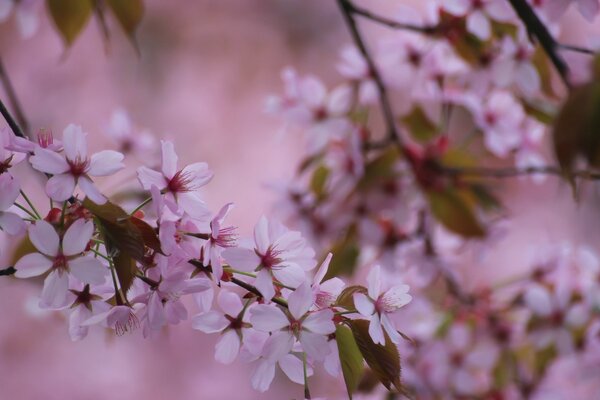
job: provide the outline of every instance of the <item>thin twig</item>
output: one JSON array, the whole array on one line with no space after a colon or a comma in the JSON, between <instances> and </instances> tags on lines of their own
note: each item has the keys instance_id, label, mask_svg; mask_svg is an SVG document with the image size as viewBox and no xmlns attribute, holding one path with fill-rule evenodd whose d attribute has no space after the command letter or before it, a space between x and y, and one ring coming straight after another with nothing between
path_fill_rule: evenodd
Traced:
<instances>
[{"instance_id":1,"label":"thin twig","mask_svg":"<svg viewBox=\"0 0 600 400\"><path fill-rule=\"evenodd\" d=\"M383 80L368 50L360 33L353 15L356 11L356 7L348 0L338 0L338 4L341 8L344 19L349 29L354 42L360 52L364 58L368 66L370 74L378 90L379 98L388 132L387 133L387 141L392 141L396 143L402 153L406 152L401 137L397 129L394 116Z\"/></svg>"},{"instance_id":2,"label":"thin twig","mask_svg":"<svg viewBox=\"0 0 600 400\"><path fill-rule=\"evenodd\" d=\"M234 277L232 277L229 281L237 285L258 296L262 297L261 293L256 287L238 279ZM282 306L286 308L288 307L288 305L286 301L277 297L275 297L271 299L272 302Z\"/></svg>"},{"instance_id":3,"label":"thin twig","mask_svg":"<svg viewBox=\"0 0 600 400\"><path fill-rule=\"evenodd\" d=\"M558 72L567 88L572 88L569 79L569 67L557 50L560 48L559 43L555 40L546 27L526 0L509 0L513 8L525 26L531 36L535 37L546 53Z\"/></svg>"},{"instance_id":4,"label":"thin twig","mask_svg":"<svg viewBox=\"0 0 600 400\"><path fill-rule=\"evenodd\" d=\"M29 131L29 125L25 116L23 110L17 97L13 86L10 80L7 72L2 61L2 59L0 56L0 81L2 84L8 97L9 103L15 113L16 119L20 127L22 128L21 133ZM17 135L20 136L25 136L23 135Z\"/></svg>"},{"instance_id":5,"label":"thin twig","mask_svg":"<svg viewBox=\"0 0 600 400\"><path fill-rule=\"evenodd\" d=\"M9 276L14 274L15 272L16 274L16 269L13 267L11 266L4 269L0 269L0 276Z\"/></svg>"},{"instance_id":6,"label":"thin twig","mask_svg":"<svg viewBox=\"0 0 600 400\"><path fill-rule=\"evenodd\" d=\"M475 176L501 179L538 174L561 176L563 172L560 167L554 166L541 166L539 167L532 167L522 168L510 167L500 168L478 167L454 168L442 167L442 172L452 175L459 176ZM587 170L577 170L572 172L571 171L572 176L583 179L596 180L600 179L600 172L596 172Z\"/></svg>"},{"instance_id":7,"label":"thin twig","mask_svg":"<svg viewBox=\"0 0 600 400\"><path fill-rule=\"evenodd\" d=\"M593 56L597 54L597 52L591 49L586 48L574 45L559 43L558 45L561 49L570 51L584 54L591 55Z\"/></svg>"},{"instance_id":8,"label":"thin twig","mask_svg":"<svg viewBox=\"0 0 600 400\"><path fill-rule=\"evenodd\" d=\"M366 9L357 6L351 3L347 2L347 7L349 7L349 10L355 14L359 15L374 22L387 26L394 29L398 29L411 31L428 35L435 34L441 29L437 26L422 26L403 23L378 15Z\"/></svg>"}]
</instances>

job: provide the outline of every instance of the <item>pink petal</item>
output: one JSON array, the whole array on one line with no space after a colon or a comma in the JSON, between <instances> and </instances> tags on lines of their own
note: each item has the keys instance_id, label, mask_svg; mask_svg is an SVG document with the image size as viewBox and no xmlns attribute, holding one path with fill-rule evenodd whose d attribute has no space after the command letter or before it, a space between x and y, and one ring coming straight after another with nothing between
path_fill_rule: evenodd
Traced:
<instances>
[{"instance_id":1,"label":"pink petal","mask_svg":"<svg viewBox=\"0 0 600 400\"><path fill-rule=\"evenodd\" d=\"M322 335L303 330L300 334L300 342L304 351L314 360L321 361L328 355L331 350L328 344L328 340L327 336Z\"/></svg>"},{"instance_id":2,"label":"pink petal","mask_svg":"<svg viewBox=\"0 0 600 400\"><path fill-rule=\"evenodd\" d=\"M91 312L84 306L79 306L74 309L71 313L69 317L69 334L72 341L77 341L81 340L86 337L88 332L89 328L88 326L82 326L81 324L85 321L91 316Z\"/></svg>"},{"instance_id":3,"label":"pink petal","mask_svg":"<svg viewBox=\"0 0 600 400\"><path fill-rule=\"evenodd\" d=\"M166 318L163 305L160 296L155 292L150 296L149 301L147 305L147 314L148 322L150 329L154 330L158 330L165 324Z\"/></svg>"},{"instance_id":4,"label":"pink petal","mask_svg":"<svg viewBox=\"0 0 600 400\"><path fill-rule=\"evenodd\" d=\"M222 313L213 310L202 314L196 315L192 320L192 328L207 333L213 333L220 332L226 328L229 324L229 321L224 317Z\"/></svg>"},{"instance_id":5,"label":"pink petal","mask_svg":"<svg viewBox=\"0 0 600 400\"><path fill-rule=\"evenodd\" d=\"M378 299L381 292L380 266L376 264L369 273L367 277L368 289L368 295L373 299Z\"/></svg>"},{"instance_id":6,"label":"pink petal","mask_svg":"<svg viewBox=\"0 0 600 400\"><path fill-rule=\"evenodd\" d=\"M19 195L20 187L18 182L13 176L8 173L0 174L0 211L4 211L9 209L15 202Z\"/></svg>"},{"instance_id":7,"label":"pink petal","mask_svg":"<svg viewBox=\"0 0 600 400\"><path fill-rule=\"evenodd\" d=\"M169 141L161 141L162 172L164 176L170 179L177 173L177 168L178 158L176 152L175 152L173 143Z\"/></svg>"},{"instance_id":8,"label":"pink petal","mask_svg":"<svg viewBox=\"0 0 600 400\"><path fill-rule=\"evenodd\" d=\"M549 316L553 312L552 300L549 291L544 287L538 284L534 284L525 291L524 298L525 304L536 314L543 317Z\"/></svg>"},{"instance_id":9,"label":"pink petal","mask_svg":"<svg viewBox=\"0 0 600 400\"><path fill-rule=\"evenodd\" d=\"M280 360L283 356L287 354L292 350L294 343L294 338L292 334L288 331L279 331L272 334L267 340L264 346L263 351L263 356L267 359L273 362Z\"/></svg>"},{"instance_id":10,"label":"pink petal","mask_svg":"<svg viewBox=\"0 0 600 400\"><path fill-rule=\"evenodd\" d=\"M93 176L109 176L124 168L124 164L122 163L124 156L118 152L110 150L105 150L94 154L91 156L90 163L87 173Z\"/></svg>"},{"instance_id":11,"label":"pink petal","mask_svg":"<svg viewBox=\"0 0 600 400\"><path fill-rule=\"evenodd\" d=\"M255 271L259 264L260 264L260 260L256 254L253 250L240 247L236 248L230 248L226 249L221 253L226 262L230 265L235 269L246 272L250 272Z\"/></svg>"},{"instance_id":12,"label":"pink petal","mask_svg":"<svg viewBox=\"0 0 600 400\"><path fill-rule=\"evenodd\" d=\"M148 168L144 166L137 169L137 175L138 179L144 190L150 190L152 186L156 186L160 191L166 187L167 183L164 176L159 172Z\"/></svg>"},{"instance_id":13,"label":"pink petal","mask_svg":"<svg viewBox=\"0 0 600 400\"><path fill-rule=\"evenodd\" d=\"M32 253L24 256L18 260L14 267L15 267L16 271L14 275L18 278L27 278L35 276L39 276L47 271L52 267L53 263L50 259L43 255L39 253Z\"/></svg>"},{"instance_id":14,"label":"pink petal","mask_svg":"<svg viewBox=\"0 0 600 400\"><path fill-rule=\"evenodd\" d=\"M270 332L277 331L290 325L288 319L285 315L277 306L263 304L259 304L250 309L250 321L255 329L266 332Z\"/></svg>"},{"instance_id":15,"label":"pink petal","mask_svg":"<svg viewBox=\"0 0 600 400\"><path fill-rule=\"evenodd\" d=\"M304 369L303 362L296 356L291 354L287 354L279 360L279 365L282 370L291 381L300 384L304 384ZM307 366L307 376L311 376L313 373L311 366Z\"/></svg>"},{"instance_id":16,"label":"pink petal","mask_svg":"<svg viewBox=\"0 0 600 400\"><path fill-rule=\"evenodd\" d=\"M69 171L70 167L64 157L57 153L51 150L38 147L35 148L34 155L29 158L30 162L35 169L43 172L56 175L57 174L61 174Z\"/></svg>"},{"instance_id":17,"label":"pink petal","mask_svg":"<svg viewBox=\"0 0 600 400\"><path fill-rule=\"evenodd\" d=\"M274 378L275 372L275 363L267 360L261 360L258 364L256 369L251 377L252 387L256 390L262 393L268 390Z\"/></svg>"},{"instance_id":18,"label":"pink petal","mask_svg":"<svg viewBox=\"0 0 600 400\"><path fill-rule=\"evenodd\" d=\"M183 174L189 177L190 181L190 186L197 189L207 184L212 178L214 174L208 167L208 163L200 162L191 164L183 168Z\"/></svg>"},{"instance_id":19,"label":"pink petal","mask_svg":"<svg viewBox=\"0 0 600 400\"><path fill-rule=\"evenodd\" d=\"M467 30L482 40L486 40L490 37L491 33L491 27L490 22L483 12L479 11L473 11L467 18Z\"/></svg>"},{"instance_id":20,"label":"pink petal","mask_svg":"<svg viewBox=\"0 0 600 400\"><path fill-rule=\"evenodd\" d=\"M49 179L46 185L46 192L49 197L56 201L60 202L65 201L71 197L75 188L75 178L70 174L58 174L60 175L55 175Z\"/></svg>"},{"instance_id":21,"label":"pink petal","mask_svg":"<svg viewBox=\"0 0 600 400\"><path fill-rule=\"evenodd\" d=\"M84 256L69 261L68 264L71 274L84 283L97 284L101 284L105 282L107 275L107 268L97 259L91 256Z\"/></svg>"},{"instance_id":22,"label":"pink petal","mask_svg":"<svg viewBox=\"0 0 600 400\"><path fill-rule=\"evenodd\" d=\"M394 286L385 292L382 298L386 306L397 309L402 307L407 304L412 300L412 296L408 293L410 289L408 285L403 284L403 285Z\"/></svg>"},{"instance_id":23,"label":"pink petal","mask_svg":"<svg viewBox=\"0 0 600 400\"><path fill-rule=\"evenodd\" d=\"M378 314L373 314L371 318L369 326L369 333L374 342L374 343L378 344L385 345L385 339L382 328L380 320Z\"/></svg>"},{"instance_id":24,"label":"pink petal","mask_svg":"<svg viewBox=\"0 0 600 400\"><path fill-rule=\"evenodd\" d=\"M325 335L329 335L335 331L335 326L333 320L334 315L332 309L327 309L319 311L309 314L307 317L302 323L302 327L314 333Z\"/></svg>"},{"instance_id":25,"label":"pink petal","mask_svg":"<svg viewBox=\"0 0 600 400\"><path fill-rule=\"evenodd\" d=\"M236 331L232 330L228 330L215 345L215 360L221 363L225 364L229 364L233 362L237 356L239 352L240 346L240 339Z\"/></svg>"},{"instance_id":26,"label":"pink petal","mask_svg":"<svg viewBox=\"0 0 600 400\"><path fill-rule=\"evenodd\" d=\"M40 307L56 309L66 306L66 302L68 290L68 275L54 270L45 279L40 301Z\"/></svg>"},{"instance_id":27,"label":"pink petal","mask_svg":"<svg viewBox=\"0 0 600 400\"><path fill-rule=\"evenodd\" d=\"M67 230L63 238L62 243L63 254L67 256L73 256L84 252L94 232L94 226L93 221L87 221L83 218L75 221L71 225Z\"/></svg>"},{"instance_id":28,"label":"pink petal","mask_svg":"<svg viewBox=\"0 0 600 400\"><path fill-rule=\"evenodd\" d=\"M9 212L0 212L0 229L9 235L19 235L25 232L27 228L25 222L16 214Z\"/></svg>"},{"instance_id":29,"label":"pink petal","mask_svg":"<svg viewBox=\"0 0 600 400\"><path fill-rule=\"evenodd\" d=\"M29 238L36 249L46 255L53 257L57 255L59 250L59 237L54 228L51 224L43 220L39 220L29 226Z\"/></svg>"},{"instance_id":30,"label":"pink petal","mask_svg":"<svg viewBox=\"0 0 600 400\"><path fill-rule=\"evenodd\" d=\"M187 310L182 302L178 300L173 301L167 301L164 306L165 314L167 320L169 324L177 324L182 321L187 320Z\"/></svg>"},{"instance_id":31,"label":"pink petal","mask_svg":"<svg viewBox=\"0 0 600 400\"><path fill-rule=\"evenodd\" d=\"M177 194L177 202L181 208L189 215L193 218L201 220L206 220L210 218L211 214L210 210L206 206L199 192L186 192Z\"/></svg>"},{"instance_id":32,"label":"pink petal","mask_svg":"<svg viewBox=\"0 0 600 400\"><path fill-rule=\"evenodd\" d=\"M213 220L214 221L218 222L218 225L221 225L224 221L225 218L234 206L234 203L228 203L224 205L214 217ZM212 233L215 238L218 234L218 232L212 232Z\"/></svg>"},{"instance_id":33,"label":"pink petal","mask_svg":"<svg viewBox=\"0 0 600 400\"><path fill-rule=\"evenodd\" d=\"M97 188L92 181L92 180L85 176L81 176L78 180L78 183L81 189L86 195L92 201L97 204L102 204L106 203L107 199Z\"/></svg>"},{"instance_id":34,"label":"pink petal","mask_svg":"<svg viewBox=\"0 0 600 400\"><path fill-rule=\"evenodd\" d=\"M295 288L299 286L307 280L306 271L299 266L294 264L289 265L281 268L273 268L273 274L275 278L285 285Z\"/></svg>"},{"instance_id":35,"label":"pink petal","mask_svg":"<svg viewBox=\"0 0 600 400\"><path fill-rule=\"evenodd\" d=\"M268 250L268 249L271 244L269 237L269 223L266 217L262 216L259 220L254 229L254 239L256 244L256 248L260 254L265 254Z\"/></svg>"},{"instance_id":36,"label":"pink petal","mask_svg":"<svg viewBox=\"0 0 600 400\"><path fill-rule=\"evenodd\" d=\"M396 344L400 344L401 336L389 318L387 314L382 314L380 318L381 323L383 327L388 334L390 338L391 341Z\"/></svg>"},{"instance_id":37,"label":"pink petal","mask_svg":"<svg viewBox=\"0 0 600 400\"><path fill-rule=\"evenodd\" d=\"M375 311L375 307L373 301L368 297L362 293L355 293L353 296L353 300L357 311L361 314L366 317L370 317Z\"/></svg>"},{"instance_id":38,"label":"pink petal","mask_svg":"<svg viewBox=\"0 0 600 400\"><path fill-rule=\"evenodd\" d=\"M262 269L264 270L259 271L257 275L257 279L255 281L255 286L260 292L266 302L268 302L273 298L275 294L275 290L273 286L273 282L272 277L268 270Z\"/></svg>"},{"instance_id":39,"label":"pink petal","mask_svg":"<svg viewBox=\"0 0 600 400\"><path fill-rule=\"evenodd\" d=\"M316 283L320 283L327 273L329 265L331 261L333 255L332 253L328 253L326 258L322 263L319 268L314 278L313 282L316 284Z\"/></svg>"},{"instance_id":40,"label":"pink petal","mask_svg":"<svg viewBox=\"0 0 600 400\"><path fill-rule=\"evenodd\" d=\"M238 294L224 290L221 290L218 296L217 301L221 309L225 313L233 317L237 317L243 308L243 305Z\"/></svg>"},{"instance_id":41,"label":"pink petal","mask_svg":"<svg viewBox=\"0 0 600 400\"><path fill-rule=\"evenodd\" d=\"M296 320L300 320L308 311L313 304L313 297L311 287L305 282L289 295L288 300L288 304L289 310L292 315Z\"/></svg>"},{"instance_id":42,"label":"pink petal","mask_svg":"<svg viewBox=\"0 0 600 400\"><path fill-rule=\"evenodd\" d=\"M63 141L64 151L67 159L74 161L79 160L87 160L87 133L83 132L81 127L73 124L70 124L63 132Z\"/></svg>"}]
</instances>

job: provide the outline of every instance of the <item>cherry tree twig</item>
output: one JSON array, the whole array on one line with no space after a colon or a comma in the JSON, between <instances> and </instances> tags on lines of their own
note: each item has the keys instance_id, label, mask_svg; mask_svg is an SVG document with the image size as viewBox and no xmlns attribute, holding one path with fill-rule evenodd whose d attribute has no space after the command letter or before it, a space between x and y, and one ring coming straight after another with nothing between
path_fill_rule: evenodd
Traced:
<instances>
[{"instance_id":1,"label":"cherry tree twig","mask_svg":"<svg viewBox=\"0 0 600 400\"><path fill-rule=\"evenodd\" d=\"M481 167L454 168L446 167L442 167L442 172L452 175L484 177L500 179L539 174L550 175L555 175L559 176L563 173L559 166L541 166L539 167L528 167L524 168L508 167L499 168ZM574 177L591 180L600 180L600 172L596 172L588 170L578 170L571 173Z\"/></svg>"},{"instance_id":2,"label":"cherry tree twig","mask_svg":"<svg viewBox=\"0 0 600 400\"><path fill-rule=\"evenodd\" d=\"M25 137L24 132L28 132L29 128L29 125L16 95L16 93L5 68L1 57L0 60L0 81L5 90L10 104L15 113L16 119L11 116L5 106L0 102L0 111L9 124L15 135Z\"/></svg>"}]
</instances>

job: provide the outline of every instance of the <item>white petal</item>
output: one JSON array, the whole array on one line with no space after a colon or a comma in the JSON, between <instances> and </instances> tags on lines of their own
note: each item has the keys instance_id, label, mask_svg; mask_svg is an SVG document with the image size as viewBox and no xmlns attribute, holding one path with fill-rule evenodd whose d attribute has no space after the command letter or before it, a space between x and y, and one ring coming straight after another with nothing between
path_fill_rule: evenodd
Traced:
<instances>
[{"instance_id":1,"label":"white petal","mask_svg":"<svg viewBox=\"0 0 600 400\"><path fill-rule=\"evenodd\" d=\"M331 350L328 344L328 340L327 336L322 335L315 333L309 332L304 330L300 334L300 341L302 345L303 350L314 360L321 361L328 355Z\"/></svg>"},{"instance_id":2,"label":"white petal","mask_svg":"<svg viewBox=\"0 0 600 400\"><path fill-rule=\"evenodd\" d=\"M14 235L19 235L25 232L27 228L25 222L18 215L11 212L0 212L0 230L4 231L6 234L16 236Z\"/></svg>"},{"instance_id":3,"label":"white petal","mask_svg":"<svg viewBox=\"0 0 600 400\"><path fill-rule=\"evenodd\" d=\"M124 157L122 153L110 150L104 150L92 155L90 159L90 164L87 173L93 176L108 176L115 173L124 167L122 162Z\"/></svg>"},{"instance_id":4,"label":"white petal","mask_svg":"<svg viewBox=\"0 0 600 400\"><path fill-rule=\"evenodd\" d=\"M163 305L160 297L155 291L150 297L147 307L147 314L148 322L150 329L155 331L160 329L166 322L166 318Z\"/></svg>"},{"instance_id":5,"label":"white petal","mask_svg":"<svg viewBox=\"0 0 600 400\"><path fill-rule=\"evenodd\" d=\"M60 202L65 201L71 197L75 188L75 178L70 174L67 173L63 174L55 175L50 178L46 184L46 192L49 197L56 201Z\"/></svg>"},{"instance_id":6,"label":"white petal","mask_svg":"<svg viewBox=\"0 0 600 400\"><path fill-rule=\"evenodd\" d=\"M326 309L320 311L314 312L308 315L306 319L302 323L302 327L314 333L317 333L323 335L329 335L335 331L335 326L333 320L334 315L332 309Z\"/></svg>"},{"instance_id":7,"label":"white petal","mask_svg":"<svg viewBox=\"0 0 600 400\"><path fill-rule=\"evenodd\" d=\"M180 207L189 215L193 218L200 220L205 220L210 219L211 213L204 202L200 193L192 191L192 192L177 193L177 201Z\"/></svg>"},{"instance_id":8,"label":"white petal","mask_svg":"<svg viewBox=\"0 0 600 400\"><path fill-rule=\"evenodd\" d=\"M304 269L299 266L295 264L291 264L284 267L277 267L273 269L273 274L276 279L285 285L295 288L299 287L302 283L306 282L307 277Z\"/></svg>"},{"instance_id":9,"label":"white petal","mask_svg":"<svg viewBox=\"0 0 600 400\"><path fill-rule=\"evenodd\" d=\"M197 162L199 163L194 163L187 166L183 169L182 173L191 180L188 184L196 190L205 185L211 180L214 174L208 167L208 164L203 162Z\"/></svg>"},{"instance_id":10,"label":"white petal","mask_svg":"<svg viewBox=\"0 0 600 400\"><path fill-rule=\"evenodd\" d=\"M13 176L8 173L0 174L0 211L4 211L9 209L15 202L19 195L20 187L18 182Z\"/></svg>"},{"instance_id":11,"label":"white petal","mask_svg":"<svg viewBox=\"0 0 600 400\"><path fill-rule=\"evenodd\" d=\"M233 362L237 356L239 352L240 344L240 340L238 335L236 331L232 330L228 330L220 339L215 346L215 359L219 362L225 364L229 364Z\"/></svg>"},{"instance_id":12,"label":"white petal","mask_svg":"<svg viewBox=\"0 0 600 400\"><path fill-rule=\"evenodd\" d=\"M546 288L538 284L534 284L525 292L524 297L525 304L537 315L545 317L550 315L553 311L552 302L550 294Z\"/></svg>"},{"instance_id":13,"label":"white petal","mask_svg":"<svg viewBox=\"0 0 600 400\"><path fill-rule=\"evenodd\" d=\"M368 331L370 335L374 342L374 343L378 344L385 345L385 339L379 317L377 314L373 314L371 318Z\"/></svg>"},{"instance_id":14,"label":"white petal","mask_svg":"<svg viewBox=\"0 0 600 400\"><path fill-rule=\"evenodd\" d=\"M68 261L69 270L76 278L85 283L96 284L101 284L105 282L107 275L107 268L97 259L91 256L84 256Z\"/></svg>"},{"instance_id":15,"label":"white petal","mask_svg":"<svg viewBox=\"0 0 600 400\"><path fill-rule=\"evenodd\" d=\"M256 390L262 393L268 390L274 378L275 372L275 363L267 360L261 360L258 364L256 369L251 377L252 387Z\"/></svg>"},{"instance_id":16,"label":"white petal","mask_svg":"<svg viewBox=\"0 0 600 400\"><path fill-rule=\"evenodd\" d=\"M70 124L63 132L63 141L64 151L67 159L74 161L87 159L87 134L83 132L81 127L73 124Z\"/></svg>"},{"instance_id":17,"label":"white petal","mask_svg":"<svg viewBox=\"0 0 600 400\"><path fill-rule=\"evenodd\" d=\"M408 294L410 287L404 284L402 285L395 286L385 292L383 296L383 301L386 306L391 308L398 309L409 303L412 299L412 296Z\"/></svg>"},{"instance_id":18,"label":"white petal","mask_svg":"<svg viewBox=\"0 0 600 400\"><path fill-rule=\"evenodd\" d=\"M272 334L267 340L264 346L263 351L263 356L267 359L274 362L279 360L286 354L287 354L293 349L294 339L292 335L289 331L279 331Z\"/></svg>"},{"instance_id":19,"label":"white petal","mask_svg":"<svg viewBox=\"0 0 600 400\"><path fill-rule=\"evenodd\" d=\"M289 325L289 320L284 314L278 306L262 304L259 304L250 309L250 321L255 329L265 332L270 332L277 331Z\"/></svg>"},{"instance_id":20,"label":"white petal","mask_svg":"<svg viewBox=\"0 0 600 400\"><path fill-rule=\"evenodd\" d=\"M143 166L137 169L137 173L138 179L144 190L150 190L152 186L156 186L160 191L166 187L167 183L164 176L159 172L148 168Z\"/></svg>"},{"instance_id":21,"label":"white petal","mask_svg":"<svg viewBox=\"0 0 600 400\"><path fill-rule=\"evenodd\" d=\"M171 179L177 172L177 168L178 158L176 152L175 152L173 143L169 141L161 141L162 172L167 178Z\"/></svg>"},{"instance_id":22,"label":"white petal","mask_svg":"<svg viewBox=\"0 0 600 400\"><path fill-rule=\"evenodd\" d=\"M213 333L220 332L228 326L229 322L222 313L213 310L211 311L197 315L192 319L192 328L207 333Z\"/></svg>"},{"instance_id":23,"label":"white petal","mask_svg":"<svg viewBox=\"0 0 600 400\"><path fill-rule=\"evenodd\" d=\"M269 237L269 223L266 217L262 216L259 220L254 229L254 238L256 245L256 247L259 253L264 255L268 250L269 246L271 245Z\"/></svg>"},{"instance_id":24,"label":"white petal","mask_svg":"<svg viewBox=\"0 0 600 400\"><path fill-rule=\"evenodd\" d=\"M78 180L79 185L81 189L86 195L92 201L97 204L103 204L107 201L106 197L102 194L94 184L91 179L90 179L85 176L81 176Z\"/></svg>"},{"instance_id":25,"label":"white petal","mask_svg":"<svg viewBox=\"0 0 600 400\"><path fill-rule=\"evenodd\" d=\"M238 247L236 248L228 248L223 251L222 255L226 262L230 265L235 269L240 270L246 272L250 272L255 271L259 264L260 264L260 260L254 251L254 250Z\"/></svg>"},{"instance_id":26,"label":"white petal","mask_svg":"<svg viewBox=\"0 0 600 400\"><path fill-rule=\"evenodd\" d=\"M380 318L381 324L382 322L383 327L388 334L390 338L391 341L396 344L400 344L401 336L398 331L390 320L387 314L382 314Z\"/></svg>"},{"instance_id":27,"label":"white petal","mask_svg":"<svg viewBox=\"0 0 600 400\"><path fill-rule=\"evenodd\" d=\"M85 221L85 219L79 219L74 222L71 225L67 230L63 238L62 243L63 254L67 256L72 256L84 252L92 236L94 229L93 221Z\"/></svg>"},{"instance_id":28,"label":"white petal","mask_svg":"<svg viewBox=\"0 0 600 400\"><path fill-rule=\"evenodd\" d=\"M367 276L368 288L368 295L373 299L378 299L381 292L380 265L375 265L371 270Z\"/></svg>"},{"instance_id":29,"label":"white petal","mask_svg":"<svg viewBox=\"0 0 600 400\"><path fill-rule=\"evenodd\" d=\"M45 279L40 301L40 307L56 309L64 307L66 304L68 285L68 277L66 273L61 273L57 271L52 271Z\"/></svg>"},{"instance_id":30,"label":"white petal","mask_svg":"<svg viewBox=\"0 0 600 400\"><path fill-rule=\"evenodd\" d=\"M14 267L16 271L14 275L18 278L27 278L35 276L39 276L47 271L52 267L53 263L50 259L43 255L39 253L32 253L24 256L18 260Z\"/></svg>"},{"instance_id":31,"label":"white petal","mask_svg":"<svg viewBox=\"0 0 600 400\"><path fill-rule=\"evenodd\" d=\"M238 294L224 290L221 290L218 296L217 303L218 301L219 306L223 312L233 317L235 317L240 313L243 308L242 302Z\"/></svg>"},{"instance_id":32,"label":"white petal","mask_svg":"<svg viewBox=\"0 0 600 400\"><path fill-rule=\"evenodd\" d=\"M489 21L487 17L482 12L478 11L473 11L467 18L467 30L471 33L478 37L479 39L486 40L490 37L491 31L491 26Z\"/></svg>"},{"instance_id":33,"label":"white petal","mask_svg":"<svg viewBox=\"0 0 600 400\"><path fill-rule=\"evenodd\" d=\"M291 381L300 384L304 384L304 366L302 360L296 356L291 354L287 354L279 360L279 365L282 370ZM311 367L307 365L307 376L311 376L313 372Z\"/></svg>"},{"instance_id":34,"label":"white petal","mask_svg":"<svg viewBox=\"0 0 600 400\"><path fill-rule=\"evenodd\" d=\"M260 292L266 302L268 302L273 298L275 294L275 290L273 286L273 281L269 271L264 269L259 271L257 275L257 279L255 281L255 286Z\"/></svg>"},{"instance_id":35,"label":"white petal","mask_svg":"<svg viewBox=\"0 0 600 400\"><path fill-rule=\"evenodd\" d=\"M313 304L313 297L311 288L306 281L295 290L291 293L288 298L288 304L289 310L292 315L296 320L300 320L308 311Z\"/></svg>"},{"instance_id":36,"label":"white petal","mask_svg":"<svg viewBox=\"0 0 600 400\"><path fill-rule=\"evenodd\" d=\"M59 248L59 237L54 228L51 224L43 220L39 220L29 226L29 239L37 250L46 255L54 257L58 254Z\"/></svg>"},{"instance_id":37,"label":"white petal","mask_svg":"<svg viewBox=\"0 0 600 400\"><path fill-rule=\"evenodd\" d=\"M332 253L328 253L327 257L326 258L322 263L319 268L314 278L313 282L316 284L321 282L327 273L329 265L333 256Z\"/></svg>"},{"instance_id":38,"label":"white petal","mask_svg":"<svg viewBox=\"0 0 600 400\"><path fill-rule=\"evenodd\" d=\"M57 174L61 174L67 172L70 168L64 157L54 151L37 146L34 151L34 155L29 158L30 162L35 169L43 172L56 175Z\"/></svg>"},{"instance_id":39,"label":"white petal","mask_svg":"<svg viewBox=\"0 0 600 400\"><path fill-rule=\"evenodd\" d=\"M353 300L357 311L361 314L366 317L370 317L375 311L375 307L373 301L363 293L355 293L353 296Z\"/></svg>"}]
</instances>

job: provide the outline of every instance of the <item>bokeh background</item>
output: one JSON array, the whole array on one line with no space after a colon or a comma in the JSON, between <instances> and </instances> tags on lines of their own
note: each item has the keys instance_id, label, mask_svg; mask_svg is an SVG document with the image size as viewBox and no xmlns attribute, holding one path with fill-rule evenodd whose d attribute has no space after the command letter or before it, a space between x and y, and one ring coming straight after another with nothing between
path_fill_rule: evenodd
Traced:
<instances>
[{"instance_id":1,"label":"bokeh background","mask_svg":"<svg viewBox=\"0 0 600 400\"><path fill-rule=\"evenodd\" d=\"M301 136L282 133L282 122L264 112L265 97L281 90L280 69L293 64L300 72L317 74L330 84L339 81L334 64L340 48L350 41L334 1L256 0L146 0L146 13L137 35L140 57L112 19L108 21L112 39L106 47L98 24L93 20L71 48L67 51L44 11L43 4L39 4L40 29L32 39L21 40L13 19L0 25L0 53L31 126L52 129L58 136L68 123L77 123L89 133L92 149L112 145L104 133L113 109L124 107L138 128L147 128L156 136L175 140L181 163L207 160L216 175L203 194L213 210L232 200L237 206L229 218L247 235L260 215L269 213L277 195L267 187L269 183L290 180L302 150ZM277 378L268 394L261 395L250 388L249 371L241 362L225 367L212 359L215 338L190 329L189 322L167 330L158 339L143 340L139 332L118 338L96 329L83 342L70 342L65 321L61 314L41 312L36 306L39 289L35 284L6 278L0 279L0 399L116 399L285 399L302 397L302 387ZM538 187L518 180L501 186L509 213L514 216L510 235L502 237L473 275L472 285L505 277L527 265L530 250L543 242L564 240L591 245L598 239L596 198L574 205L568 189L553 179ZM319 376L312 392L335 398L343 391L342 381ZM7 261L15 245L1 238L0 260ZM362 2L382 10L394 10L393 1ZM121 173L119 182L136 183L132 170ZM25 186L34 193L37 183L29 178ZM102 188L110 192L114 183L104 182ZM370 35L386 34L374 28ZM584 188L588 193L596 190L590 186Z\"/></svg>"}]
</instances>

